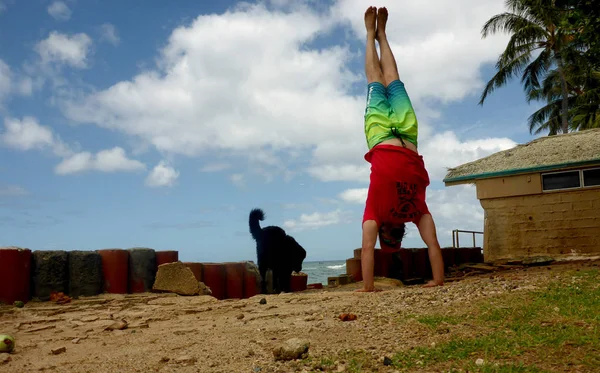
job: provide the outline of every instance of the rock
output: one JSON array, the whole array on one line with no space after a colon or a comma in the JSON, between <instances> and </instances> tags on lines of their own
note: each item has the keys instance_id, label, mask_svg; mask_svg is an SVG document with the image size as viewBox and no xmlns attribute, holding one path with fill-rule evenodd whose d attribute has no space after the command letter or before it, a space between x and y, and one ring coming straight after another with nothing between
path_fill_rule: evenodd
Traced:
<instances>
[{"instance_id":1,"label":"rock","mask_svg":"<svg viewBox=\"0 0 600 373\"><path fill-rule=\"evenodd\" d=\"M202 282L199 282L199 289L200 287L199 295L212 295L212 290L206 285Z\"/></svg>"},{"instance_id":2,"label":"rock","mask_svg":"<svg viewBox=\"0 0 600 373\"><path fill-rule=\"evenodd\" d=\"M393 364L392 358L391 360L389 357L384 357L383 362L383 363L385 366L389 366Z\"/></svg>"},{"instance_id":3,"label":"rock","mask_svg":"<svg viewBox=\"0 0 600 373\"><path fill-rule=\"evenodd\" d=\"M158 267L155 281L152 290L156 292L170 292L182 295L198 295L200 292L200 284L189 267L188 267L180 261L176 262L163 264Z\"/></svg>"},{"instance_id":4,"label":"rock","mask_svg":"<svg viewBox=\"0 0 600 373\"><path fill-rule=\"evenodd\" d=\"M128 327L128 323L124 320L120 320L120 321L114 323L108 326L104 329L105 331L120 330L126 329Z\"/></svg>"},{"instance_id":5,"label":"rock","mask_svg":"<svg viewBox=\"0 0 600 373\"><path fill-rule=\"evenodd\" d=\"M293 338L288 340L278 347L273 350L273 354L276 361L283 360L290 360L306 358L308 356L308 352L310 345L310 341L302 340L298 338Z\"/></svg>"},{"instance_id":6,"label":"rock","mask_svg":"<svg viewBox=\"0 0 600 373\"><path fill-rule=\"evenodd\" d=\"M240 320L244 318L244 314L239 314L238 316L237 314L237 319Z\"/></svg>"},{"instance_id":7,"label":"rock","mask_svg":"<svg viewBox=\"0 0 600 373\"><path fill-rule=\"evenodd\" d=\"M81 338L74 338L72 341L73 344L78 344L80 342Z\"/></svg>"},{"instance_id":8,"label":"rock","mask_svg":"<svg viewBox=\"0 0 600 373\"><path fill-rule=\"evenodd\" d=\"M338 316L341 321L353 321L357 319L357 317L355 314L349 313L344 313Z\"/></svg>"},{"instance_id":9,"label":"rock","mask_svg":"<svg viewBox=\"0 0 600 373\"><path fill-rule=\"evenodd\" d=\"M57 355L66 352L66 347L62 346L64 347L55 348L51 349L51 353L54 355Z\"/></svg>"},{"instance_id":10,"label":"rock","mask_svg":"<svg viewBox=\"0 0 600 373\"><path fill-rule=\"evenodd\" d=\"M262 306L263 305L267 303L267 302L266 298L261 298L259 302Z\"/></svg>"},{"instance_id":11,"label":"rock","mask_svg":"<svg viewBox=\"0 0 600 373\"><path fill-rule=\"evenodd\" d=\"M479 357L476 361L476 365L479 366L485 365L484 364L484 360L480 358Z\"/></svg>"},{"instance_id":12,"label":"rock","mask_svg":"<svg viewBox=\"0 0 600 373\"><path fill-rule=\"evenodd\" d=\"M194 364L197 360L196 358L191 356L185 355L178 357L175 360L176 363L185 365L189 365Z\"/></svg>"},{"instance_id":13,"label":"rock","mask_svg":"<svg viewBox=\"0 0 600 373\"><path fill-rule=\"evenodd\" d=\"M538 256L536 257L532 257L524 259L522 263L525 265L530 266L540 266L547 265L553 262L554 262L554 258L546 256Z\"/></svg>"},{"instance_id":14,"label":"rock","mask_svg":"<svg viewBox=\"0 0 600 373\"><path fill-rule=\"evenodd\" d=\"M0 364L4 364L11 361L12 360L10 354L8 353L1 353L0 356Z\"/></svg>"}]
</instances>

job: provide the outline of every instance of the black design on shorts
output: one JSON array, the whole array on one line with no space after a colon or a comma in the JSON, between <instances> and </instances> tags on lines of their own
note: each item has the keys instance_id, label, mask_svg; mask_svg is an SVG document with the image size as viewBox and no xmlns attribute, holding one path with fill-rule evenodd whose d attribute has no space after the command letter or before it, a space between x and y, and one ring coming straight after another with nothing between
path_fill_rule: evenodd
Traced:
<instances>
[{"instance_id":1,"label":"black design on shorts","mask_svg":"<svg viewBox=\"0 0 600 373\"><path fill-rule=\"evenodd\" d=\"M418 215L418 209L415 201L415 197L417 192L417 184L412 184L404 182L396 182L397 202L397 206L391 209L390 212L393 217L399 219L413 221Z\"/></svg>"}]
</instances>

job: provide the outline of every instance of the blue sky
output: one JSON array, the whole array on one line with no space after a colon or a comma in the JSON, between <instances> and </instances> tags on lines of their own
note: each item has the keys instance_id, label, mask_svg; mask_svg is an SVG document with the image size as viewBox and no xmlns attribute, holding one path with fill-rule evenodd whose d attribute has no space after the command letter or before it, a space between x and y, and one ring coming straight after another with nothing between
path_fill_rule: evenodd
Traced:
<instances>
[{"instance_id":1,"label":"blue sky","mask_svg":"<svg viewBox=\"0 0 600 373\"><path fill-rule=\"evenodd\" d=\"M162 250L179 250L181 261L255 260L255 246L248 232L247 219L250 209L261 206L268 216L263 225L281 225L308 250L307 260L346 259L360 245L362 212L370 169L362 157L367 150L361 129L366 87L363 72L363 1L343 0L328 2L276 0L254 3L147 0L143 2L99 1L0 0L0 246L16 246L40 249L88 250L142 246ZM536 108L526 104L517 80L493 94L482 108L476 104L483 85L493 72L493 63L507 40L503 35L481 41L479 30L486 19L503 10L503 0L461 0L456 4L431 0L403 6L388 0L372 4L390 9L389 36L400 70L420 120L420 148L433 181L427 194L442 246L451 245L450 229L483 229L483 213L472 187L443 187L444 168L455 166L531 140L525 120ZM414 226L410 228L404 247L423 247Z\"/></svg>"}]
</instances>

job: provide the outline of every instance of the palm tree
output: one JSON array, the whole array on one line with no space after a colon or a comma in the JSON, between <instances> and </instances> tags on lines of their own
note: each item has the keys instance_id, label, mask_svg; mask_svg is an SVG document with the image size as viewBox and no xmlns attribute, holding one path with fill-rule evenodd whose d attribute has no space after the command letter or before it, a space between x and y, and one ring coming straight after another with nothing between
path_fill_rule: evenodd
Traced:
<instances>
[{"instance_id":1,"label":"palm tree","mask_svg":"<svg viewBox=\"0 0 600 373\"><path fill-rule=\"evenodd\" d=\"M566 68L565 72L568 89L568 104L569 130L574 131L600 127L600 72L595 70L591 66L584 63L582 55L572 55ZM528 119L530 133L538 134L545 129L551 135L556 135L562 128L561 121L562 93L560 87L560 76L557 70L552 70L546 76L541 87L530 91L527 96L528 103L534 100L544 100L547 104L535 112Z\"/></svg>"},{"instance_id":2,"label":"palm tree","mask_svg":"<svg viewBox=\"0 0 600 373\"><path fill-rule=\"evenodd\" d=\"M487 84L481 96L479 104L482 105L488 95L498 88L504 85L515 75L522 74L521 81L528 97L533 91L541 89L540 81L556 64L559 81L561 106L559 110L561 119L560 126L563 133L567 133L569 129L569 95L563 53L572 39L572 35L559 26L565 15L559 8L555 7L555 0L506 0L505 4L509 11L494 16L486 22L482 29L482 38L501 31L507 32L512 35L504 51L500 56L496 64L497 72ZM539 52L538 56L533 58L534 52Z\"/></svg>"}]
</instances>

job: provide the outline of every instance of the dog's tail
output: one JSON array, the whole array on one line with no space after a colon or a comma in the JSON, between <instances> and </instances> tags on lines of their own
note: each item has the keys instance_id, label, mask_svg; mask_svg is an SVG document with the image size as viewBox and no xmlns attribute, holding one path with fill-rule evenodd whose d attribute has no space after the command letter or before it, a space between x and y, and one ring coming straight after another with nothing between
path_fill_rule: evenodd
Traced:
<instances>
[{"instance_id":1,"label":"dog's tail","mask_svg":"<svg viewBox=\"0 0 600 373\"><path fill-rule=\"evenodd\" d=\"M250 232L254 240L260 240L262 232L262 230L259 222L264 220L264 212L259 208L251 210L249 217L249 222Z\"/></svg>"}]
</instances>

